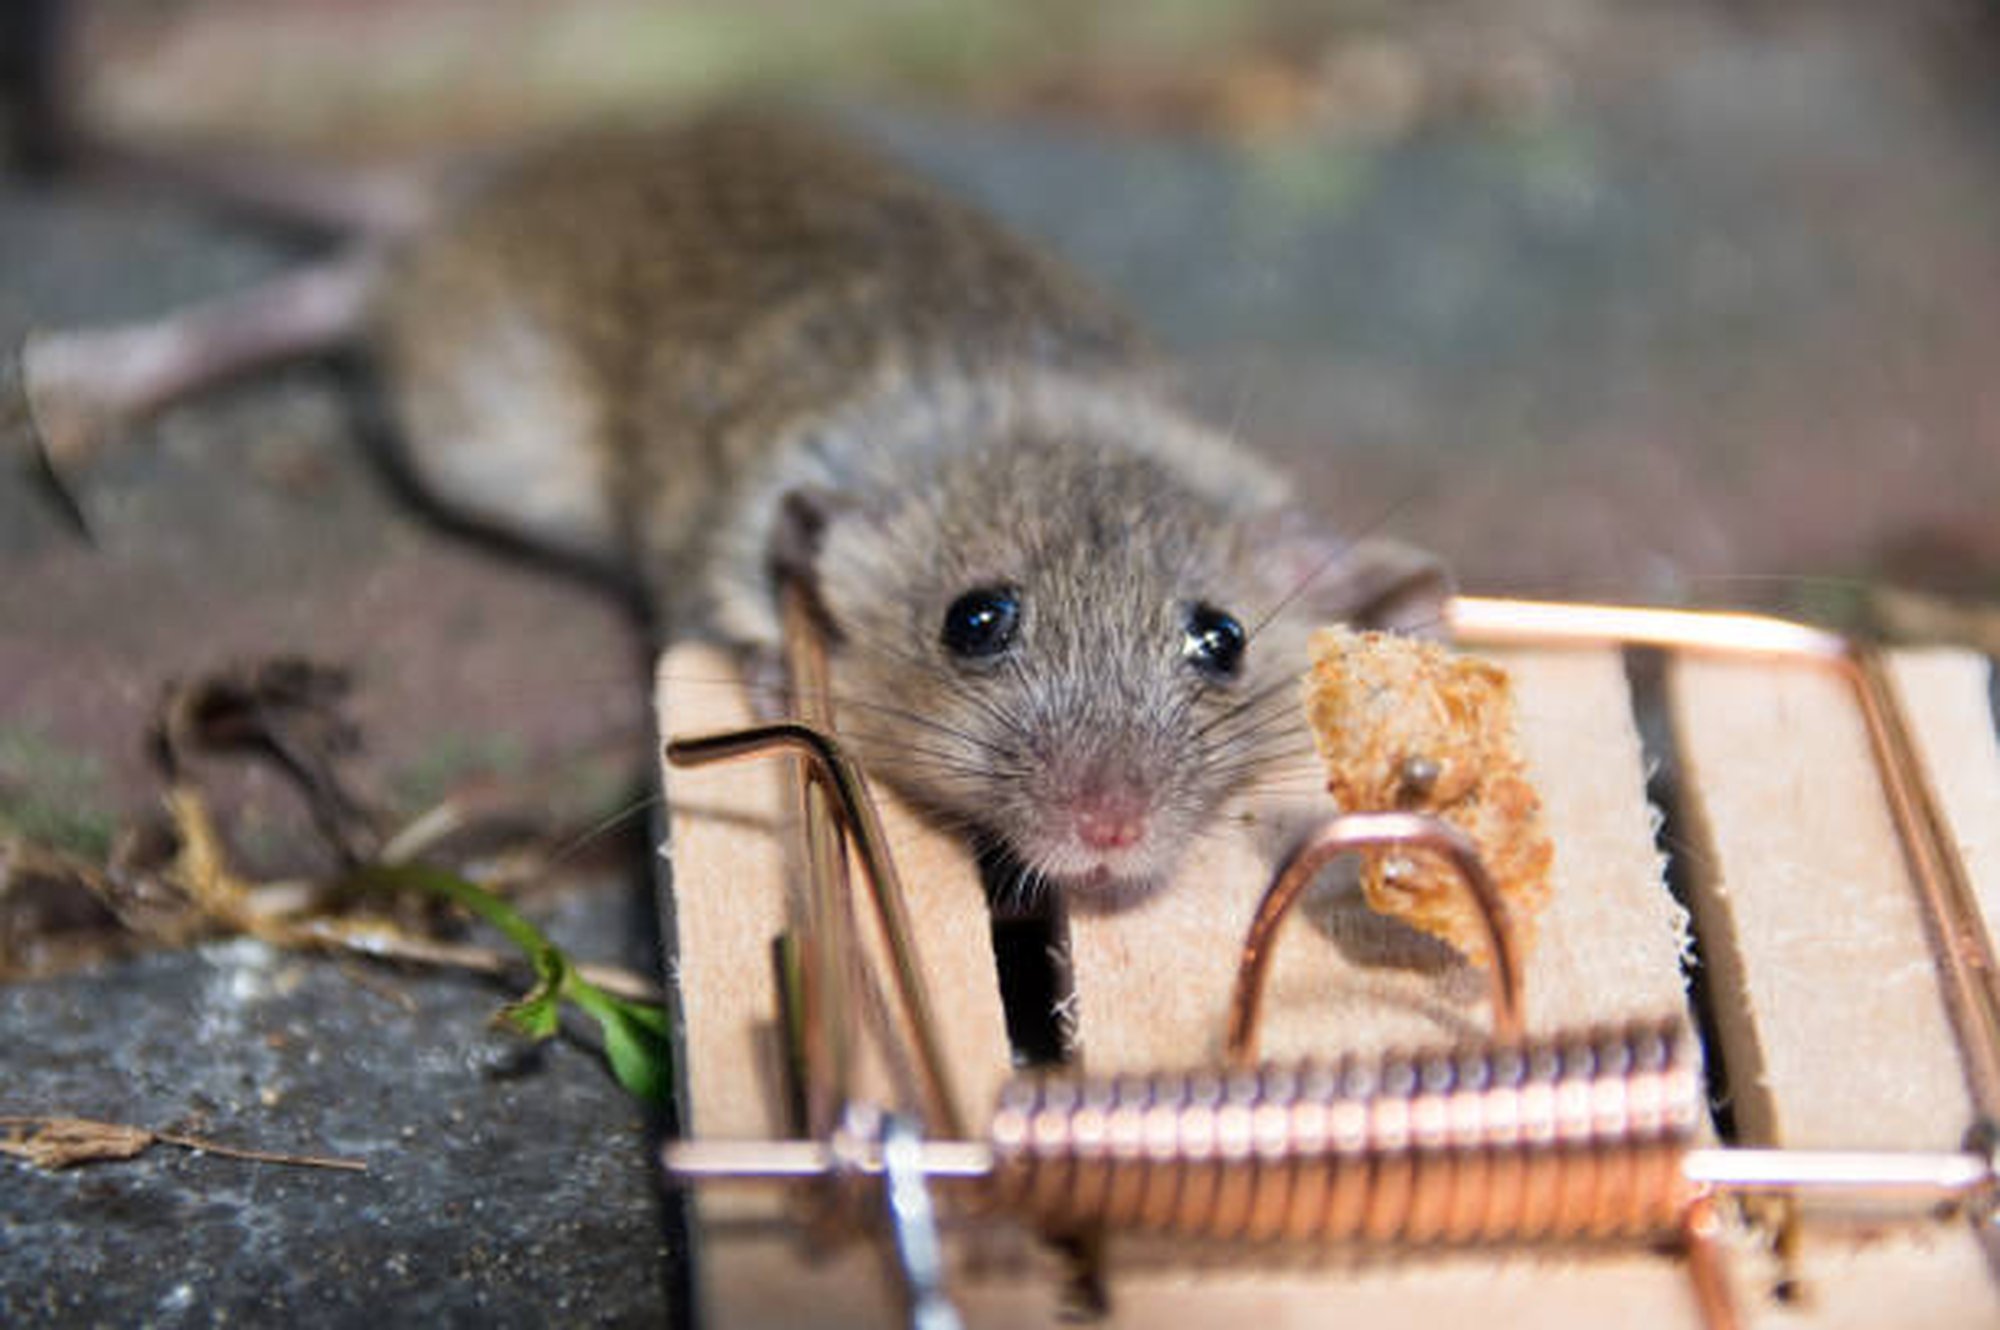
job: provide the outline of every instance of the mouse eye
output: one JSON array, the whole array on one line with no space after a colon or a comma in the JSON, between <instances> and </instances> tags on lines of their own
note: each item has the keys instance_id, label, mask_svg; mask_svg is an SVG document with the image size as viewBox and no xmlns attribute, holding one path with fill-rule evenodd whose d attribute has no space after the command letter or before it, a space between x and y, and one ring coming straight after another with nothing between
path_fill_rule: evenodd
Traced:
<instances>
[{"instance_id":1,"label":"mouse eye","mask_svg":"<svg viewBox=\"0 0 2000 1330\"><path fill-rule=\"evenodd\" d=\"M991 587L972 590L962 595L951 604L945 615L940 640L947 650L957 656L976 659L993 656L1006 649L1014 639L1019 621L1019 596L1012 587Z\"/></svg>"},{"instance_id":2,"label":"mouse eye","mask_svg":"<svg viewBox=\"0 0 2000 1330\"><path fill-rule=\"evenodd\" d=\"M1230 615L1210 605L1199 604L1189 610L1185 623L1185 633L1182 650L1183 657L1205 676L1217 681L1233 679L1240 673L1247 636L1240 622Z\"/></svg>"}]
</instances>

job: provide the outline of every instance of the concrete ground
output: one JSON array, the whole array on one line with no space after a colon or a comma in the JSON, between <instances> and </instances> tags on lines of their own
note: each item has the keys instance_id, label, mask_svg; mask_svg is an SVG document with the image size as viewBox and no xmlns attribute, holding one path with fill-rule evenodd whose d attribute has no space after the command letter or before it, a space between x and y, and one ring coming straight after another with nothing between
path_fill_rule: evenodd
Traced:
<instances>
[{"instance_id":1,"label":"concrete ground","mask_svg":"<svg viewBox=\"0 0 2000 1330\"><path fill-rule=\"evenodd\" d=\"M259 125L290 150L409 151L519 127L673 75L686 96L753 81L731 58L836 104L867 133L995 209L1128 299L1182 358L1200 404L1297 470L1305 499L1352 527L1382 526L1451 555L1470 588L1852 613L1861 590L1890 578L1992 603L2000 597L2000 79L2000 23L1970 4L1582 6L1535 0L1408 23L1357 3L1303 33L1249 19L1141 40L1131 6L1105 4L1099 31L1039 42L997 17L898 46L895 6L858 6L860 35L820 34L722 24L716 6L569 5L601 26L538 33L531 6L498 5L481 61L462 59L452 6L180 4L97 7L84 71L106 119L179 133ZM560 1045L518 1067L483 1028L502 991L471 981L392 973L378 980L233 941L0 988L0 1110L196 1125L221 1140L367 1159L366 1175L298 1172L170 1151L52 1176L0 1158L0 1323L547 1323L657 1322L678 1287L637 1114L579 1047ZM141 737L163 683L231 660L295 651L354 667L366 769L409 807L471 778L522 776L588 753L597 764L645 763L650 744L641 666L618 607L570 582L441 535L394 497L359 454L356 385L327 367L299 366L171 412L82 486L101 544L78 546L13 474L0 474L0 825L95 856L158 796ZM0 344L31 328L137 315L253 280L297 256L286 244L159 192L0 181ZM552 907L589 954L654 969L644 883L593 873ZM393 61L328 58L390 12L422 19ZM248 799L240 839L281 867L292 848ZM547 56L510 102L493 85L529 52ZM602 68L616 49L639 65L580 80L556 56Z\"/></svg>"}]
</instances>

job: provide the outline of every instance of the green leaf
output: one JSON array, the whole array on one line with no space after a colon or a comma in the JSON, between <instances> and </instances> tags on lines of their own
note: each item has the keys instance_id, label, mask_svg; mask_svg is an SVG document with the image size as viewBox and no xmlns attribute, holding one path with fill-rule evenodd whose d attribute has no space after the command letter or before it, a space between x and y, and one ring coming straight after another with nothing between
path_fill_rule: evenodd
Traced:
<instances>
[{"instance_id":1,"label":"green leaf","mask_svg":"<svg viewBox=\"0 0 2000 1330\"><path fill-rule=\"evenodd\" d=\"M546 1039L556 1034L559 1024L559 1003L554 994L543 993L539 990L502 1008L498 1015L498 1019L518 1032L536 1040Z\"/></svg>"},{"instance_id":2,"label":"green leaf","mask_svg":"<svg viewBox=\"0 0 2000 1330\"><path fill-rule=\"evenodd\" d=\"M567 956L520 914L494 894L454 874L427 865L371 865L356 874L359 884L378 889L413 890L443 897L459 903L505 933L531 958L538 978L533 989L500 1011L499 1020L535 1040L550 1038L559 1030L561 1002L568 1000L600 1026L606 1058L616 1079L629 1093L650 1103L663 1105L671 1101L673 1061L670 1021L663 1008L617 998L581 978Z\"/></svg>"},{"instance_id":3,"label":"green leaf","mask_svg":"<svg viewBox=\"0 0 2000 1330\"><path fill-rule=\"evenodd\" d=\"M672 1050L664 1016L658 1009L614 1001L608 1012L597 1014L607 1056L616 1079L629 1093L648 1103L663 1106L670 1102L672 1091Z\"/></svg>"},{"instance_id":4,"label":"green leaf","mask_svg":"<svg viewBox=\"0 0 2000 1330\"><path fill-rule=\"evenodd\" d=\"M521 998L504 1006L498 1014L499 1020L531 1038L539 1040L552 1037L559 1027L560 989L545 973L536 986Z\"/></svg>"},{"instance_id":5,"label":"green leaf","mask_svg":"<svg viewBox=\"0 0 2000 1330\"><path fill-rule=\"evenodd\" d=\"M520 999L502 1009L500 1019L528 1036L539 1040L553 1036L559 1028L560 1001L569 983L572 972L566 957L554 946L544 943L534 949L533 958L538 977L537 985Z\"/></svg>"}]
</instances>

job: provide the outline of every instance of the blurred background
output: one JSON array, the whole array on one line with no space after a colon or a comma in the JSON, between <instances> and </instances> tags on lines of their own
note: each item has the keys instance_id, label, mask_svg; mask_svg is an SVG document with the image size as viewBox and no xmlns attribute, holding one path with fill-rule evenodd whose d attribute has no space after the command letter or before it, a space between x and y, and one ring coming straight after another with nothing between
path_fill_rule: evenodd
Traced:
<instances>
[{"instance_id":1,"label":"blurred background","mask_svg":"<svg viewBox=\"0 0 2000 1330\"><path fill-rule=\"evenodd\" d=\"M1445 552L1471 589L1763 608L1991 641L1979 604L2000 588L2000 6L1957 0L1881 4L1739 0L1606 4L1569 0L1014 0L579 0L71 0L59 91L94 130L138 142L246 146L346 164L430 160L594 116L661 115L720 97L773 96L816 103L993 209L1123 297L1177 356L1203 411L1291 464L1311 501L1350 528L1384 528ZM523 765L590 736L643 729L616 612L569 587L462 548L389 499L354 447L347 389L304 366L176 410L83 483L101 547L79 548L12 477L0 481L0 800L21 801L23 753L130 792L130 733L157 680L227 654L299 649L360 664L373 720L423 713L424 733L376 722L387 765L415 784L469 767ZM0 334L157 311L279 269L302 250L172 189L139 190L57 175L0 184Z\"/></svg>"}]
</instances>

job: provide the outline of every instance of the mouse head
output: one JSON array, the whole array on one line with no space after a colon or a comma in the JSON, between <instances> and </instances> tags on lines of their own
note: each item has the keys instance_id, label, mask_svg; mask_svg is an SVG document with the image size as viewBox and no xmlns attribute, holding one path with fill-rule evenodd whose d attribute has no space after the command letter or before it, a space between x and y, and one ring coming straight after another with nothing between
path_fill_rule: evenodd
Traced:
<instances>
[{"instance_id":1,"label":"mouse head","mask_svg":"<svg viewBox=\"0 0 2000 1330\"><path fill-rule=\"evenodd\" d=\"M1436 560L1391 542L1340 543L1296 514L1199 485L1169 459L1069 438L1027 437L945 458L889 493L796 500L791 507L805 572L836 635L839 722L871 773L991 846L1003 847L1033 877L1069 888L1160 883L1228 794L1256 784L1278 761L1310 751L1297 699L1309 628L1333 620L1407 629L1437 622L1447 584Z\"/></svg>"}]
</instances>

